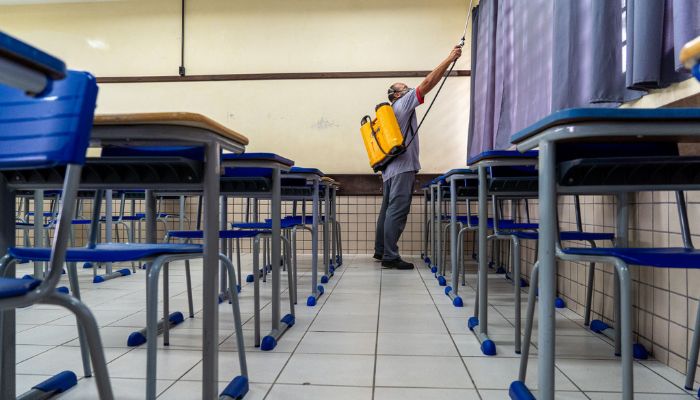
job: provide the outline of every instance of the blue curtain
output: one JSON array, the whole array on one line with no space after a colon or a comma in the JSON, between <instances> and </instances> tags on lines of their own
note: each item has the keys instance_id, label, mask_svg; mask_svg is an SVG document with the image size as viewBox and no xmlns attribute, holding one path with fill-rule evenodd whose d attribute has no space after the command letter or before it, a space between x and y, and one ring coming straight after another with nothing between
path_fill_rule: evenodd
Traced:
<instances>
[{"instance_id":1,"label":"blue curtain","mask_svg":"<svg viewBox=\"0 0 700 400\"><path fill-rule=\"evenodd\" d=\"M677 62L679 51L683 44L700 34L700 0L482 0L478 8L472 36L472 81L471 114L468 158L487 150L510 148L510 135L555 111L573 107L614 107L623 102L642 97L650 88L661 88L690 77Z\"/></svg>"}]
</instances>

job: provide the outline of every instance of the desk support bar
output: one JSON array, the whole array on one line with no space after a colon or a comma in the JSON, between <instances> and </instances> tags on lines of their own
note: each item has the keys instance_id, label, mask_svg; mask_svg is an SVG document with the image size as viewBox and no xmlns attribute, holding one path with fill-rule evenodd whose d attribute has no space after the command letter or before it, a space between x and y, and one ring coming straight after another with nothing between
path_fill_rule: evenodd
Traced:
<instances>
[{"instance_id":1,"label":"desk support bar","mask_svg":"<svg viewBox=\"0 0 700 400\"><path fill-rule=\"evenodd\" d=\"M206 145L206 162L204 183L203 222L204 232L203 289L203 340L202 347L203 351L202 370L202 400L212 400L218 398L218 268L219 264L218 237L218 206L220 186L220 163L221 145L217 142L211 142Z\"/></svg>"},{"instance_id":2,"label":"desk support bar","mask_svg":"<svg viewBox=\"0 0 700 400\"><path fill-rule=\"evenodd\" d=\"M459 286L459 258L458 249L462 246L458 246L457 211L457 191L456 180L452 179L450 182L450 246L451 268L451 280L452 286L450 291L446 292L451 299L454 306L459 307L463 307L463 302L461 298L458 294Z\"/></svg>"},{"instance_id":3,"label":"desk support bar","mask_svg":"<svg viewBox=\"0 0 700 400\"><path fill-rule=\"evenodd\" d=\"M15 373L16 368L15 363L16 340L15 325L16 313L14 309L9 310L0 311L0 337L2 348L0 352L0 398L5 399L13 399L16 397L15 392L16 388ZM14 193L10 191L6 181L0 178L0 220L5 221L14 221L15 215L15 198ZM7 249L15 244L15 228L14 224L8 223L0 225L0 248ZM14 277L16 272L15 262L7 266L7 276Z\"/></svg>"},{"instance_id":4,"label":"desk support bar","mask_svg":"<svg viewBox=\"0 0 700 400\"><path fill-rule=\"evenodd\" d=\"M556 294L556 273L555 242L557 238L557 225L556 214L557 210L556 183L555 144L548 141L540 142L539 153L539 191L540 195L539 208L540 223L539 242L539 304L538 357L539 372L538 379L540 400L555 400L554 366L555 344L555 309L554 305Z\"/></svg>"}]
</instances>

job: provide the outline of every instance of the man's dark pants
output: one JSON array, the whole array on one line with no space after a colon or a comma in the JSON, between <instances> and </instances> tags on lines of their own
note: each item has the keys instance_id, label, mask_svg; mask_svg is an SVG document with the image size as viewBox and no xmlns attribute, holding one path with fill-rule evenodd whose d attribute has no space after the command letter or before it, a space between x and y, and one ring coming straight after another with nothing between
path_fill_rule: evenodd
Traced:
<instances>
[{"instance_id":1,"label":"man's dark pants","mask_svg":"<svg viewBox=\"0 0 700 400\"><path fill-rule=\"evenodd\" d=\"M375 242L375 254L383 255L383 261L392 261L400 259L398 241L405 227L410 209L413 188L415 177L415 172L406 172L397 175L384 182L383 187L383 200L377 222Z\"/></svg>"}]
</instances>

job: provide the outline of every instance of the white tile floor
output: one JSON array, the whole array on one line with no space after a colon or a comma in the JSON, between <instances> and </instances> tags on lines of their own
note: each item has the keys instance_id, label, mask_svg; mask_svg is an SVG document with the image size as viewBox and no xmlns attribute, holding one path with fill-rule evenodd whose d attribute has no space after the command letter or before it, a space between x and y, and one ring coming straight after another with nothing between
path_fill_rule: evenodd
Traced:
<instances>
[{"instance_id":1,"label":"white tile floor","mask_svg":"<svg viewBox=\"0 0 700 400\"><path fill-rule=\"evenodd\" d=\"M469 285L460 289L466 307L454 308L422 261L413 260L419 268L413 271L383 270L367 256L346 255L344 265L326 287L327 291L317 306L312 309L304 305L309 286L309 258L302 257L299 303L296 324L282 339L274 352L262 352L252 346L252 287L244 286L241 297L251 388L245 399L349 399L402 400L425 399L506 399L508 386L517 376L519 360L513 350L513 316L510 284L497 274L490 277L490 288L493 300L489 309L490 333L499 348L495 357L482 356L476 337L465 327L474 305L474 291ZM80 271L83 298L93 310L99 322L116 399L142 399L145 389L145 348L126 347L127 334L144 325L145 312L144 272L96 285L91 283L91 270ZM607 340L584 329L580 317L567 311L557 313L559 330L557 346L557 399L619 399L620 376L619 361L612 354L612 346ZM67 311L48 306L37 306L17 311L17 388L18 394L57 371L69 369L81 375L81 365L74 319ZM159 346L158 363L158 399L199 399L201 387L201 298L198 294L201 283L201 263L193 263L197 315L171 331L171 347ZM690 399L695 397L682 389L683 375L660 363L652 360L635 363L636 399ZM222 303L220 310L220 346L219 379L221 388L238 373L231 309ZM183 269L174 263L171 268L171 310L187 311ZM76 387L62 395L61 399L95 399L96 392L93 380L82 378ZM537 366L533 358L527 383L536 390ZM269 323L269 305L263 312L263 334ZM263 284L264 302L269 302L269 283ZM19 274L30 272L31 265L21 265ZM244 271L250 271L250 258L246 257Z\"/></svg>"}]
</instances>

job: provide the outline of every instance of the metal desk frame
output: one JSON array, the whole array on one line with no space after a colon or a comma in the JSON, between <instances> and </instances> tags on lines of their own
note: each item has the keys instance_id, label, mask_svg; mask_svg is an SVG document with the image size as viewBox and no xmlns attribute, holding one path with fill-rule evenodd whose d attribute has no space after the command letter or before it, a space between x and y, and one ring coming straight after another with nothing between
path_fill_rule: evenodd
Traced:
<instances>
[{"instance_id":1,"label":"metal desk frame","mask_svg":"<svg viewBox=\"0 0 700 400\"><path fill-rule=\"evenodd\" d=\"M548 128L515 144L520 152L539 148L539 215L540 221L538 262L539 266L538 343L538 391L540 400L555 400L555 327L556 267L557 257L562 253L558 248L558 229L556 215L558 193L582 193L593 194L603 192L620 194L624 199L625 193L651 189L644 186L622 185L604 189L599 186L582 186L563 190L557 185L556 166L556 146L558 142L598 139L612 140L623 138L635 138L641 140L661 139L668 141L700 141L700 127L696 124L685 122L668 122L664 123L655 121L611 122L586 121L588 122L572 122ZM622 298L620 306L621 312L620 324L625 327L628 334L621 338L621 350L622 362L631 365L633 361L632 334L632 310L631 299ZM616 244L624 246L627 241L627 226L628 204L618 201L618 223L616 231ZM623 377L623 392L629 393L627 399L631 399L633 395L633 375L630 367ZM700 190L700 185L662 185L653 187L653 190ZM623 270L619 277L621 285L630 286L631 282L628 269Z\"/></svg>"}]
</instances>

